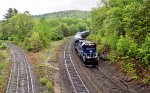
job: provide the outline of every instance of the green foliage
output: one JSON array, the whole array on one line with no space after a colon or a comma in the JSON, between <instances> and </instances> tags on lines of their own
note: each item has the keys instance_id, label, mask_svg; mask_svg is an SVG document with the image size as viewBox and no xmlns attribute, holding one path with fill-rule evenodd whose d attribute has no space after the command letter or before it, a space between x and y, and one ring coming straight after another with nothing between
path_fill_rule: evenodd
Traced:
<instances>
[{"instance_id":1,"label":"green foliage","mask_svg":"<svg viewBox=\"0 0 150 93\"><path fill-rule=\"evenodd\" d=\"M141 81L145 84L149 84L150 80L150 76L146 77Z\"/></svg>"},{"instance_id":2,"label":"green foliage","mask_svg":"<svg viewBox=\"0 0 150 93\"><path fill-rule=\"evenodd\" d=\"M51 13L49 13L41 15L37 15L33 16L36 18L40 18L43 17L47 18L51 17L49 18L75 18L73 19L78 18L89 18L90 16L90 12L88 11L72 10L66 10L68 11L63 11Z\"/></svg>"},{"instance_id":3,"label":"green foliage","mask_svg":"<svg viewBox=\"0 0 150 93\"><path fill-rule=\"evenodd\" d=\"M125 29L126 33L136 41L139 43L143 43L143 41L144 41L147 34L148 33L150 32L150 21L149 19L150 9L148 9L145 7L146 6L140 3L132 2L134 3L130 3L132 4L126 6L124 9L125 15L124 13L123 21L125 22L123 22L125 26Z\"/></svg>"},{"instance_id":4,"label":"green foliage","mask_svg":"<svg viewBox=\"0 0 150 93\"><path fill-rule=\"evenodd\" d=\"M120 56L126 56L135 57L137 49L137 46L132 39L127 36L123 37L122 35L118 41L117 46L117 51L119 52Z\"/></svg>"},{"instance_id":5,"label":"green foliage","mask_svg":"<svg viewBox=\"0 0 150 93\"><path fill-rule=\"evenodd\" d=\"M111 51L111 52L108 57L111 63L116 63L117 60L116 60L118 56L116 54L118 53L115 51Z\"/></svg>"},{"instance_id":6,"label":"green foliage","mask_svg":"<svg viewBox=\"0 0 150 93\"><path fill-rule=\"evenodd\" d=\"M31 51L36 52L40 51L45 45L44 44L46 41L42 39L42 38L39 33L35 32L34 31L31 37L26 39L24 43L24 45L27 49Z\"/></svg>"},{"instance_id":7,"label":"green foliage","mask_svg":"<svg viewBox=\"0 0 150 93\"><path fill-rule=\"evenodd\" d=\"M68 25L65 23L60 23L59 27L57 28L59 28L59 32L61 32L64 37L70 36L69 35L70 29Z\"/></svg>"},{"instance_id":8,"label":"green foliage","mask_svg":"<svg viewBox=\"0 0 150 93\"><path fill-rule=\"evenodd\" d=\"M6 49L7 47L5 43L0 43L0 49Z\"/></svg>"},{"instance_id":9,"label":"green foliage","mask_svg":"<svg viewBox=\"0 0 150 93\"><path fill-rule=\"evenodd\" d=\"M134 79L138 79L138 77L136 73L136 69L134 67L135 64L128 62L129 63L125 62L123 64L124 69L129 73L129 75Z\"/></svg>"},{"instance_id":10,"label":"green foliage","mask_svg":"<svg viewBox=\"0 0 150 93\"><path fill-rule=\"evenodd\" d=\"M27 11L26 11L23 13L16 13L19 12L15 9L10 8L7 15L9 15L9 19L8 17L5 21L0 22L0 33L1 39L13 41L15 43L27 49L28 51L37 52L43 49L48 47L50 45L50 41L54 40L60 40L71 35L74 35L76 32L86 30L87 28L87 24L90 25L90 21L86 19L77 18L75 19L71 17L63 18L50 18L40 17L40 19L33 19L29 12ZM73 13L75 13L71 11L66 11L72 14ZM78 13L81 11L75 11ZM5 48L4 47L4 46L0 46L1 47ZM81 13L83 13L82 10Z\"/></svg>"},{"instance_id":11,"label":"green foliage","mask_svg":"<svg viewBox=\"0 0 150 93\"><path fill-rule=\"evenodd\" d=\"M42 85L46 85L48 81L45 77L41 77L43 78L40 78L40 82Z\"/></svg>"},{"instance_id":12,"label":"green foliage","mask_svg":"<svg viewBox=\"0 0 150 93\"><path fill-rule=\"evenodd\" d=\"M87 26L86 23L82 22L80 22L77 24L77 28L78 28L80 32L85 31L87 30Z\"/></svg>"},{"instance_id":13,"label":"green foliage","mask_svg":"<svg viewBox=\"0 0 150 93\"><path fill-rule=\"evenodd\" d=\"M6 50L0 50L0 59L3 59L7 57L7 55Z\"/></svg>"},{"instance_id":14,"label":"green foliage","mask_svg":"<svg viewBox=\"0 0 150 93\"><path fill-rule=\"evenodd\" d=\"M48 78L42 77L40 78L40 82L42 86L46 86L50 92L51 91L53 90L53 86L52 82L47 79Z\"/></svg>"},{"instance_id":15,"label":"green foliage","mask_svg":"<svg viewBox=\"0 0 150 93\"><path fill-rule=\"evenodd\" d=\"M143 43L141 48L138 49L138 55L141 61L141 63L145 65L146 67L147 65L149 69L150 67L150 34L148 35L147 36L144 43Z\"/></svg>"},{"instance_id":16,"label":"green foliage","mask_svg":"<svg viewBox=\"0 0 150 93\"><path fill-rule=\"evenodd\" d=\"M4 14L5 19L8 19L12 17L18 13L18 10L14 8L9 8L7 12L8 12L5 16Z\"/></svg>"},{"instance_id":17,"label":"green foliage","mask_svg":"<svg viewBox=\"0 0 150 93\"><path fill-rule=\"evenodd\" d=\"M123 68L134 78L138 78L137 73L141 72L143 75L138 77L145 77L145 82L149 82L149 78L144 76L144 71L149 71L150 69L150 34L149 36L150 30L150 16L149 18L150 12L150 1L148 0L100 0L103 2L104 6L93 9L91 13L91 30L92 28L91 35L87 38L97 43L97 50L100 52L107 51L105 52L110 52L109 56L108 56L112 63L117 62L121 63ZM107 50L105 49L110 49L111 50ZM140 69L137 67L141 67Z\"/></svg>"},{"instance_id":18,"label":"green foliage","mask_svg":"<svg viewBox=\"0 0 150 93\"><path fill-rule=\"evenodd\" d=\"M9 67L8 69L9 65L8 63L10 62L7 62L8 55L6 50L0 50L0 73L1 71L0 76L0 88L1 92L4 92L6 87L7 87L7 84L9 76Z\"/></svg>"},{"instance_id":19,"label":"green foliage","mask_svg":"<svg viewBox=\"0 0 150 93\"><path fill-rule=\"evenodd\" d=\"M116 31L113 33L111 34L113 35L107 36L108 44L109 45L111 49L115 50L117 46L118 40L118 36Z\"/></svg>"},{"instance_id":20,"label":"green foliage","mask_svg":"<svg viewBox=\"0 0 150 93\"><path fill-rule=\"evenodd\" d=\"M51 38L51 40L55 41L62 40L63 39L63 35L56 33L52 33Z\"/></svg>"},{"instance_id":21,"label":"green foliage","mask_svg":"<svg viewBox=\"0 0 150 93\"><path fill-rule=\"evenodd\" d=\"M53 89L53 85L51 81L48 81L47 84L48 91L49 89L50 91Z\"/></svg>"},{"instance_id":22,"label":"green foliage","mask_svg":"<svg viewBox=\"0 0 150 93\"><path fill-rule=\"evenodd\" d=\"M32 18L31 17L31 16L24 14L18 14L14 15L11 19L10 17L5 23L4 21L2 29L1 31L3 32L3 37L5 38L9 38L10 40L14 40L14 42L19 43L23 42L25 37L29 37L30 35L30 33L33 28L34 23Z\"/></svg>"},{"instance_id":23,"label":"green foliage","mask_svg":"<svg viewBox=\"0 0 150 93\"><path fill-rule=\"evenodd\" d=\"M78 32L79 32L79 28L74 24L70 25L70 34L73 35Z\"/></svg>"}]
</instances>

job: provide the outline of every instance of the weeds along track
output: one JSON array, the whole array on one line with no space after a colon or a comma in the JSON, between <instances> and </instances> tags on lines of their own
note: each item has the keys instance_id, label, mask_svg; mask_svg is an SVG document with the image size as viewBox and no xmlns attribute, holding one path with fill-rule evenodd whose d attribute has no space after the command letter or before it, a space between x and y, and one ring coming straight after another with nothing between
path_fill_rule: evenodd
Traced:
<instances>
[{"instance_id":1,"label":"weeds along track","mask_svg":"<svg viewBox=\"0 0 150 93\"><path fill-rule=\"evenodd\" d=\"M108 75L102 72L101 69L97 68L93 68L89 70L91 70L91 74L92 72L98 80L99 82L99 80L102 81L101 84L102 82L105 87L103 88L107 89L110 93L130 93L129 91L127 92L127 87L122 84L120 83L122 82L119 82L110 78L109 76L108 78Z\"/></svg>"},{"instance_id":2,"label":"weeds along track","mask_svg":"<svg viewBox=\"0 0 150 93\"><path fill-rule=\"evenodd\" d=\"M106 82L105 82L110 89L113 93L121 93L119 92L123 93L121 92L125 93L134 93L136 92L132 90L132 92L131 91L128 87L129 86L127 86L119 80L114 80L109 72L108 72L102 67L100 66L96 68L92 71L96 71L94 72L98 73L99 77L103 79L105 79Z\"/></svg>"},{"instance_id":3,"label":"weeds along track","mask_svg":"<svg viewBox=\"0 0 150 93\"><path fill-rule=\"evenodd\" d=\"M25 53L18 47L11 43L9 43L8 46L10 48L13 58L12 63L13 61L11 71L7 87L6 92L7 93L38 93L35 82L34 77L34 73L33 73L31 65L29 64L29 60Z\"/></svg>"},{"instance_id":4,"label":"weeds along track","mask_svg":"<svg viewBox=\"0 0 150 93\"><path fill-rule=\"evenodd\" d=\"M73 91L71 92L76 93L89 93L88 89L87 89L82 80L76 69L74 65L73 60L70 53L71 49L71 42L67 42L69 43L65 46L64 53L64 57L65 63L64 61L65 65L66 71L68 75L72 88L73 86Z\"/></svg>"},{"instance_id":5,"label":"weeds along track","mask_svg":"<svg viewBox=\"0 0 150 93\"><path fill-rule=\"evenodd\" d=\"M127 86L126 86L121 82L119 80L113 79L110 73L111 72L106 71L106 68L104 71L104 68L100 66L97 67L85 67L83 63L79 57L78 56L75 50L74 49L73 45L70 47L72 47L72 51L71 55L73 59L74 58L75 61L74 62L76 68L78 72L82 77L85 83L85 85L87 85L88 87L89 83L93 86L93 89L95 89L96 93L136 93L133 91L131 92ZM89 86L88 89L90 88ZM100 63L98 64L100 65ZM91 88L90 90L92 90ZM83 74L85 75L82 75Z\"/></svg>"}]
</instances>

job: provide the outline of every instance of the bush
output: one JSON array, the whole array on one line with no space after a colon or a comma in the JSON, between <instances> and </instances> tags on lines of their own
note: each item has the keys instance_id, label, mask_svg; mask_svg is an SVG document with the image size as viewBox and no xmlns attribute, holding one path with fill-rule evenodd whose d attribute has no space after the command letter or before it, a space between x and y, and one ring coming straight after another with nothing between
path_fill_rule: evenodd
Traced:
<instances>
[{"instance_id":1,"label":"bush","mask_svg":"<svg viewBox=\"0 0 150 93\"><path fill-rule=\"evenodd\" d=\"M97 51L100 52L104 52L106 48L106 46L104 45L97 45Z\"/></svg>"},{"instance_id":2,"label":"bush","mask_svg":"<svg viewBox=\"0 0 150 93\"><path fill-rule=\"evenodd\" d=\"M3 43L0 45L0 49L6 49L7 47L5 43Z\"/></svg>"},{"instance_id":3,"label":"bush","mask_svg":"<svg viewBox=\"0 0 150 93\"><path fill-rule=\"evenodd\" d=\"M118 41L118 38L116 30L113 34L108 37L108 44L109 44L111 49L115 50L116 49L116 45Z\"/></svg>"},{"instance_id":4,"label":"bush","mask_svg":"<svg viewBox=\"0 0 150 93\"><path fill-rule=\"evenodd\" d=\"M6 50L0 50L0 59L3 59L7 57L7 54Z\"/></svg>"},{"instance_id":5,"label":"bush","mask_svg":"<svg viewBox=\"0 0 150 93\"><path fill-rule=\"evenodd\" d=\"M46 84L46 86L50 92L51 91L53 90L53 86L52 82L47 79L48 78L43 77L39 79L41 80L40 81L41 85L45 86Z\"/></svg>"},{"instance_id":6,"label":"bush","mask_svg":"<svg viewBox=\"0 0 150 93\"><path fill-rule=\"evenodd\" d=\"M115 63L117 58L117 57L116 53L117 55L116 51L111 51L111 52L108 57L111 63Z\"/></svg>"},{"instance_id":7,"label":"bush","mask_svg":"<svg viewBox=\"0 0 150 93\"><path fill-rule=\"evenodd\" d=\"M118 41L117 46L117 50L120 56L129 56L131 59L131 57L135 57L137 52L137 45L138 44L134 43L134 41L127 36L123 37L122 35Z\"/></svg>"},{"instance_id":8,"label":"bush","mask_svg":"<svg viewBox=\"0 0 150 93\"><path fill-rule=\"evenodd\" d=\"M129 62L130 63L125 62L124 61L123 66L125 69L129 74L132 78L137 79L138 79L138 77L136 73L136 69L134 68L134 64Z\"/></svg>"},{"instance_id":9,"label":"bush","mask_svg":"<svg viewBox=\"0 0 150 93\"><path fill-rule=\"evenodd\" d=\"M48 81L45 77L41 77L43 78L40 78L40 82L42 85L46 85Z\"/></svg>"},{"instance_id":10,"label":"bush","mask_svg":"<svg viewBox=\"0 0 150 93\"><path fill-rule=\"evenodd\" d=\"M47 84L48 91L49 89L50 91L53 89L53 85L51 81L48 81Z\"/></svg>"},{"instance_id":11,"label":"bush","mask_svg":"<svg viewBox=\"0 0 150 93\"><path fill-rule=\"evenodd\" d=\"M51 36L51 40L58 41L58 40L62 40L63 38L63 36L58 34L59 33L53 33Z\"/></svg>"},{"instance_id":12,"label":"bush","mask_svg":"<svg viewBox=\"0 0 150 93\"><path fill-rule=\"evenodd\" d=\"M150 58L150 34L148 35L147 36L144 43L143 43L141 48L138 49L138 56L140 59L142 63L143 64L148 67L149 65L150 67L150 60L149 62Z\"/></svg>"},{"instance_id":13,"label":"bush","mask_svg":"<svg viewBox=\"0 0 150 93\"><path fill-rule=\"evenodd\" d=\"M48 46L50 41L46 40L48 39L44 37L43 38L41 34L37 32L33 32L32 36L30 38L26 38L23 45L25 46L25 47L28 51L37 52Z\"/></svg>"},{"instance_id":14,"label":"bush","mask_svg":"<svg viewBox=\"0 0 150 93\"><path fill-rule=\"evenodd\" d=\"M145 84L149 84L150 80L150 76L146 76L148 77L146 77L141 81Z\"/></svg>"}]
</instances>

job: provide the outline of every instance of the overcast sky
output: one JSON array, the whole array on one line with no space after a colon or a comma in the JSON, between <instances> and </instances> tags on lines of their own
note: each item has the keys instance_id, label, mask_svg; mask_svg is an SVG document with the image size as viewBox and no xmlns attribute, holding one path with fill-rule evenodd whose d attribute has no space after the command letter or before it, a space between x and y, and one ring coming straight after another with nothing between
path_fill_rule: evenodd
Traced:
<instances>
[{"instance_id":1,"label":"overcast sky","mask_svg":"<svg viewBox=\"0 0 150 93\"><path fill-rule=\"evenodd\" d=\"M28 11L33 15L35 15L47 13L60 11L67 10L91 10L92 7L96 7L99 0L0 0L0 18L1 20L6 13L7 13L8 8L15 8L20 12Z\"/></svg>"}]
</instances>

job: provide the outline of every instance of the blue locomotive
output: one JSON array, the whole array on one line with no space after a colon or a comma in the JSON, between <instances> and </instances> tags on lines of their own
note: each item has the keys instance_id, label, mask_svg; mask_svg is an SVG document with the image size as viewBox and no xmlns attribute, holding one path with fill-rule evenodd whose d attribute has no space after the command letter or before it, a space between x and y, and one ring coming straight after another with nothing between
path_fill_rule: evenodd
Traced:
<instances>
[{"instance_id":1,"label":"blue locomotive","mask_svg":"<svg viewBox=\"0 0 150 93\"><path fill-rule=\"evenodd\" d=\"M84 64L87 65L97 66L98 64L98 55L96 51L96 44L93 42L86 40L85 37L83 39L83 36L88 36L87 35L87 31L83 31L85 32L80 32L76 33L74 40L74 46L76 51L83 61Z\"/></svg>"}]
</instances>

